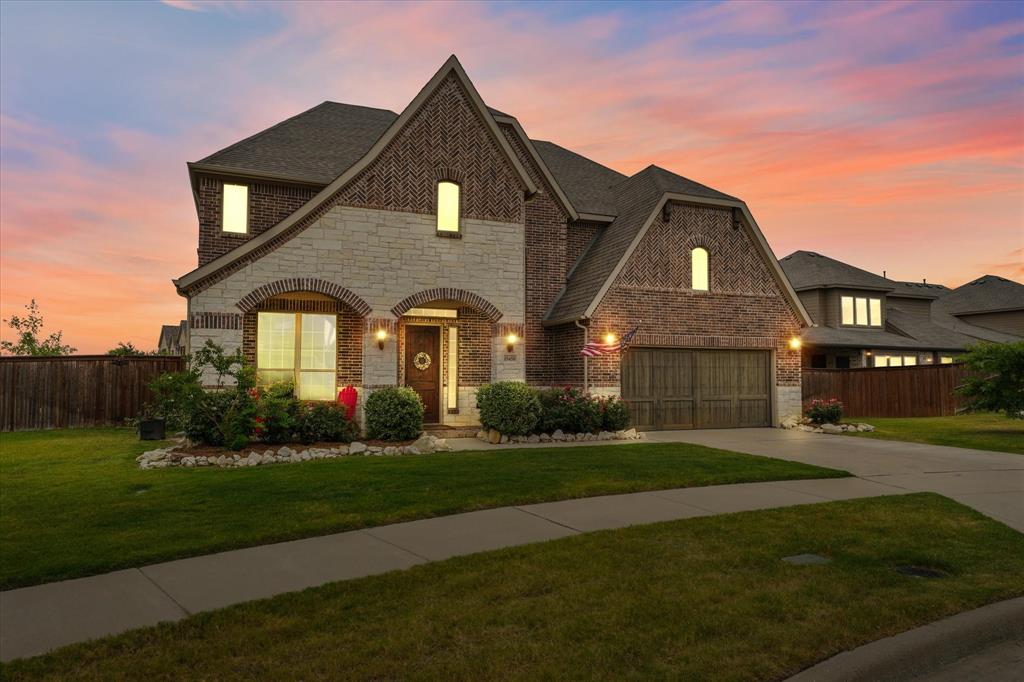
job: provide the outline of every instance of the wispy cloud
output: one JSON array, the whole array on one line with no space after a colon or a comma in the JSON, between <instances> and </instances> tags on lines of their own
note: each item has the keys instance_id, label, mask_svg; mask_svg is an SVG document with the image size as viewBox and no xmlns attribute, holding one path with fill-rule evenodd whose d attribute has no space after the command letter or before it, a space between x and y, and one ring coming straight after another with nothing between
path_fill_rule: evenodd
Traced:
<instances>
[{"instance_id":1,"label":"wispy cloud","mask_svg":"<svg viewBox=\"0 0 1024 682\"><path fill-rule=\"evenodd\" d=\"M554 140L628 174L654 163L745 198L780 256L798 248L815 249L897 277L960 284L988 270L1019 277L1018 251L1024 242L1024 63L1022 6L939 3L494 4L472 3L210 3L170 0L163 6L138 6L109 18L121 39L93 39L76 48L79 33L68 27L67 40L47 43L47 52L4 53L2 218L3 313L35 294L83 350L103 350L122 337L150 347L160 323L178 320L185 308L168 281L194 267L196 222L183 164L327 99L401 110L449 53L457 53L488 103L518 116L532 137ZM44 82L55 93L113 87L96 60L116 62L124 83L104 99L84 100L78 118L23 84ZM60 22L41 5L37 17L7 15L2 23L45 43ZM61 66L47 67L51 52Z\"/></svg>"}]
</instances>

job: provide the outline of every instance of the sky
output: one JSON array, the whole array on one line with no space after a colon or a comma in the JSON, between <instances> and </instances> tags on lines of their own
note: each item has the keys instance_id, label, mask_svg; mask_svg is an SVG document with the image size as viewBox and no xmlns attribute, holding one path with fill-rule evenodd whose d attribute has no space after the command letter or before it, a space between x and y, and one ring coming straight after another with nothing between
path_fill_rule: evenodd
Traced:
<instances>
[{"instance_id":1,"label":"sky","mask_svg":"<svg viewBox=\"0 0 1024 682\"><path fill-rule=\"evenodd\" d=\"M152 350L161 326L184 318L185 304L169 281L195 268L198 225L185 165L327 99L401 111L450 54L456 54L488 105L516 115L531 138L555 141L628 175L655 164L746 200L778 258L799 249L813 250L890 277L956 286L986 273L1024 279L1024 2L755 3L446 3L212 2L22 3L0 2L0 314L6 319L35 297L48 324L81 352L104 352L122 340Z\"/></svg>"}]
</instances>

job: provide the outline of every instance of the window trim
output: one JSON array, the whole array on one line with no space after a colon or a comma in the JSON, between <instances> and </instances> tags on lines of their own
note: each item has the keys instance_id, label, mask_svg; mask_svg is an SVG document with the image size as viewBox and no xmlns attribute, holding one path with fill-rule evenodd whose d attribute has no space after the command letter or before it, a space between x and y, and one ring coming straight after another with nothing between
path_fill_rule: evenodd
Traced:
<instances>
[{"instance_id":1,"label":"window trim","mask_svg":"<svg viewBox=\"0 0 1024 682\"><path fill-rule=\"evenodd\" d=\"M690 249L690 290L697 292L710 292L711 277L710 258L710 252L705 246L695 246ZM699 288L695 286L695 266L694 255L698 250L704 252L704 279L705 288Z\"/></svg>"},{"instance_id":2,"label":"window trim","mask_svg":"<svg viewBox=\"0 0 1024 682\"><path fill-rule=\"evenodd\" d=\"M320 312L258 311L256 327L256 363L257 383L260 384L259 373L263 371L274 372L291 372L295 395L299 396L301 388L301 373L331 373L334 386L331 398L323 399L301 399L310 402L332 402L336 400L338 391L338 359L337 354L340 347L339 335L341 328L338 315ZM259 335L259 315L292 315L294 336L293 343L293 367L261 367L259 363L260 342ZM334 367L328 368L302 368L302 315L312 315L330 317L334 317Z\"/></svg>"},{"instance_id":3,"label":"window trim","mask_svg":"<svg viewBox=\"0 0 1024 682\"><path fill-rule=\"evenodd\" d=\"M220 234L227 235L248 236L250 232L250 185L234 182L223 182L221 190ZM229 186L243 188L245 193L245 210L244 231L230 230L226 229L227 221L227 189Z\"/></svg>"},{"instance_id":4,"label":"window trim","mask_svg":"<svg viewBox=\"0 0 1024 682\"><path fill-rule=\"evenodd\" d=\"M462 183L456 181L451 179L440 179L436 181L435 192L435 229L438 236L450 238L460 238L463 233L463 200ZM456 219L456 225L454 230L441 228L441 188L442 184L448 184L453 185L456 189L457 194Z\"/></svg>"},{"instance_id":5,"label":"window trim","mask_svg":"<svg viewBox=\"0 0 1024 682\"><path fill-rule=\"evenodd\" d=\"M839 317L840 325L845 327L870 328L880 328L884 326L884 308L881 297L862 296L839 294ZM858 322L858 309L860 301L863 301L865 322ZM850 301L850 311L853 322L847 322L845 315L845 301ZM875 322L872 312L874 302L877 302L877 311L880 318Z\"/></svg>"}]
</instances>

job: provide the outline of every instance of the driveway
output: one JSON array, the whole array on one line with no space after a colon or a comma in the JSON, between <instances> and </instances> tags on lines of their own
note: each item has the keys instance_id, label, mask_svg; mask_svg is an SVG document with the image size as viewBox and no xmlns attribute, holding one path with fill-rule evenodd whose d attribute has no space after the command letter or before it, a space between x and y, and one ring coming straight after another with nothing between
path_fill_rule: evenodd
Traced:
<instances>
[{"instance_id":1,"label":"driveway","mask_svg":"<svg viewBox=\"0 0 1024 682\"><path fill-rule=\"evenodd\" d=\"M1024 533L1024 456L1020 455L906 442L809 433L796 430L770 429L754 429L667 431L646 433L646 442L689 442L717 448L846 470L861 478L905 491L928 491L942 494L998 520Z\"/></svg>"}]
</instances>

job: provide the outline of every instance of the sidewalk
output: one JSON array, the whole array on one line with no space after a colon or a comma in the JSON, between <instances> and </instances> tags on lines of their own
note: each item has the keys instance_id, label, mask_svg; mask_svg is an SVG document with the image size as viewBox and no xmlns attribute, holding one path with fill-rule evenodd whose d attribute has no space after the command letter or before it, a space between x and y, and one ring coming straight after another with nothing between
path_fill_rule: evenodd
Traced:
<instances>
[{"instance_id":1,"label":"sidewalk","mask_svg":"<svg viewBox=\"0 0 1024 682\"><path fill-rule=\"evenodd\" d=\"M0 592L0 661L37 655L68 644L109 635L239 603L339 581L374 575L461 555L564 537L584 532L717 514L910 492L900 488L856 478L845 478L711 486L585 498L465 513L195 557L78 579Z\"/></svg>"}]
</instances>

